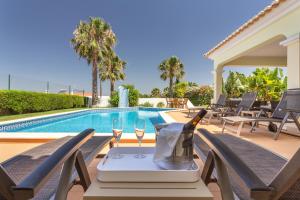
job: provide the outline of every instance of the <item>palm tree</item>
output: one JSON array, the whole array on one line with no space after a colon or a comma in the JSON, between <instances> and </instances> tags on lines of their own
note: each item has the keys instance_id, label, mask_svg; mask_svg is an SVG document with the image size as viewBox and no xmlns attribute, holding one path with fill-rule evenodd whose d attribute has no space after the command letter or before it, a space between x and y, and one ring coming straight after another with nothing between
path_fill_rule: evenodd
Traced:
<instances>
[{"instance_id":1,"label":"palm tree","mask_svg":"<svg viewBox=\"0 0 300 200\"><path fill-rule=\"evenodd\" d=\"M102 89L102 82L106 80L102 77L102 76L104 68L101 64L100 62L98 66L99 80L99 92L100 100L101 102L102 94L103 94Z\"/></svg>"},{"instance_id":2,"label":"palm tree","mask_svg":"<svg viewBox=\"0 0 300 200\"><path fill-rule=\"evenodd\" d=\"M110 94L111 96L114 90L115 82L119 80L123 80L125 79L125 75L124 71L126 64L126 62L121 60L115 53L112 49L104 53L104 59L102 65L99 69L100 71L101 80L110 80Z\"/></svg>"},{"instance_id":3,"label":"palm tree","mask_svg":"<svg viewBox=\"0 0 300 200\"><path fill-rule=\"evenodd\" d=\"M174 56L173 56L169 58L161 62L161 63L158 67L161 73L160 78L165 81L165 80L169 79L169 96L172 97L173 97L173 93L174 77L177 81L178 80L182 79L185 73L184 70L184 66L178 57Z\"/></svg>"},{"instance_id":4,"label":"palm tree","mask_svg":"<svg viewBox=\"0 0 300 200\"><path fill-rule=\"evenodd\" d=\"M97 104L98 97L97 86L98 63L102 60L103 56L103 52L104 52L109 48L115 44L116 38L109 24L104 21L103 19L99 18L90 17L88 22L80 21L73 33L74 37L70 40L76 53L81 57L86 59L89 65L92 64L92 103L93 105Z\"/></svg>"}]
</instances>

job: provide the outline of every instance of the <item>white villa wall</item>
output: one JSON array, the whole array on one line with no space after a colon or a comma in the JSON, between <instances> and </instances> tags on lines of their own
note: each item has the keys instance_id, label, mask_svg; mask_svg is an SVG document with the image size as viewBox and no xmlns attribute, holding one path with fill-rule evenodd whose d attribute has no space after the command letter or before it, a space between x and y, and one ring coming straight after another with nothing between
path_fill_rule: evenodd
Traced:
<instances>
[{"instance_id":1,"label":"white villa wall","mask_svg":"<svg viewBox=\"0 0 300 200\"><path fill-rule=\"evenodd\" d=\"M99 98L100 102L98 103L97 107L109 107L110 106L109 102L110 96L101 96L103 97Z\"/></svg>"},{"instance_id":2,"label":"white villa wall","mask_svg":"<svg viewBox=\"0 0 300 200\"><path fill-rule=\"evenodd\" d=\"M165 106L167 105L166 98L139 98L139 104L144 104L142 103L148 102L152 104L153 104L154 107L156 107L159 102L163 102L165 105ZM187 105L188 107L192 107L194 106L188 99Z\"/></svg>"},{"instance_id":3,"label":"white villa wall","mask_svg":"<svg viewBox=\"0 0 300 200\"><path fill-rule=\"evenodd\" d=\"M154 107L157 107L157 105L159 102L163 102L165 106L167 105L166 100L165 98L139 98L139 100L138 104L143 104L147 102L151 103ZM99 104L98 103L97 107L107 107L111 106L109 104L109 98L111 97L107 96L102 96L102 97ZM189 100L187 103L188 107L193 107L193 105Z\"/></svg>"},{"instance_id":4,"label":"white villa wall","mask_svg":"<svg viewBox=\"0 0 300 200\"><path fill-rule=\"evenodd\" d=\"M165 98L164 98L139 98L139 104L143 104L147 102L151 103L155 108L159 102L163 102L166 107L167 103Z\"/></svg>"}]
</instances>

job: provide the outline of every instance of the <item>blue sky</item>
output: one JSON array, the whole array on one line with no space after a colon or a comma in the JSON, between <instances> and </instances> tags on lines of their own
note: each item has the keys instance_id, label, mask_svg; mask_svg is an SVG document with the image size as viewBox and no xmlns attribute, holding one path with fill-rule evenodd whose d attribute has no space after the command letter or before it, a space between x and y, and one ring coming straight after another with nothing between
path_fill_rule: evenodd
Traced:
<instances>
[{"instance_id":1,"label":"blue sky","mask_svg":"<svg viewBox=\"0 0 300 200\"><path fill-rule=\"evenodd\" d=\"M28 79L53 82L90 90L91 80L91 67L87 65L86 60L80 60L73 50L69 42L72 37L72 32L80 20L87 20L89 16L98 16L110 23L118 39L116 50L120 57L128 63L126 71L127 79L119 84L130 83L135 85L142 93L150 92L153 87L164 88L168 83L160 80L157 67L162 60L173 55L178 56L184 64L186 73L185 80L196 82L200 84L212 84L212 62L203 57L204 53L271 2L271 0L183 0L71 0L53 0L49 1L35 0L18 1L14 0L0 0L0 82L6 82L6 74L11 74ZM104 83L104 94L109 94L109 84ZM28 81L24 81L26 87L34 87ZM249 69L245 69L244 72L249 73Z\"/></svg>"}]
</instances>

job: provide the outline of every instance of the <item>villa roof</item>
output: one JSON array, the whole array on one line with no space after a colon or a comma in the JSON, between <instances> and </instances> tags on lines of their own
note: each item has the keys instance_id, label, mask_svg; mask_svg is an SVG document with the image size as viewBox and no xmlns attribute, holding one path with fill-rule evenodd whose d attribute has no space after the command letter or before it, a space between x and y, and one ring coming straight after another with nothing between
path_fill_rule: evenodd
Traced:
<instances>
[{"instance_id":1,"label":"villa roof","mask_svg":"<svg viewBox=\"0 0 300 200\"><path fill-rule=\"evenodd\" d=\"M91 97L92 95L92 93L90 92L84 92L84 96L87 97ZM73 95L82 96L83 96L83 92L74 92Z\"/></svg>"},{"instance_id":2,"label":"villa roof","mask_svg":"<svg viewBox=\"0 0 300 200\"><path fill-rule=\"evenodd\" d=\"M221 47L227 43L238 35L246 29L253 25L254 24L262 18L269 14L274 10L281 4L287 1L288 0L274 0L270 5L266 7L261 11L245 23L228 36L214 47L203 55L206 57L207 57Z\"/></svg>"}]
</instances>

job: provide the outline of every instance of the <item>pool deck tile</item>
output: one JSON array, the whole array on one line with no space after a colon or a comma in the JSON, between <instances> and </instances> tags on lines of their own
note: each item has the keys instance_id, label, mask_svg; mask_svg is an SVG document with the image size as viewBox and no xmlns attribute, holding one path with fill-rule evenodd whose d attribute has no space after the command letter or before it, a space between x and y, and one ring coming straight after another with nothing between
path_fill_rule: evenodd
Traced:
<instances>
[{"instance_id":1,"label":"pool deck tile","mask_svg":"<svg viewBox=\"0 0 300 200\"><path fill-rule=\"evenodd\" d=\"M291 158L291 157L296 151L300 146L300 138L286 134L281 134L277 141L273 140L272 135L266 131L266 127L261 127L252 134L249 133L249 127L246 126L243 130L240 138L247 140L259 145L287 158ZM41 144L40 142L29 142L0 142L0 162L1 162L17 154ZM212 121L212 123L208 125L206 122L200 124L197 128L205 128L215 134L221 134L221 124L215 122L217 121ZM167 112L173 119L179 122L188 122L191 118L187 117L187 112L179 111ZM73 200L82 199L83 191L80 186L74 186L70 192L68 198L69 200ZM213 194L215 198L213 199L217 200L221 199L221 197L218 186L215 184L209 184L209 189ZM93 180L96 176L96 167L100 160L101 159L96 158L89 167L89 171ZM121 143L120 146L137 146L137 143ZM227 134L231 134L239 138L235 133L230 131L226 131ZM142 144L145 146L154 146L154 143ZM106 153L108 149L107 147L102 153ZM232 128L237 128L236 126Z\"/></svg>"}]
</instances>

